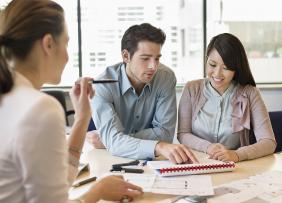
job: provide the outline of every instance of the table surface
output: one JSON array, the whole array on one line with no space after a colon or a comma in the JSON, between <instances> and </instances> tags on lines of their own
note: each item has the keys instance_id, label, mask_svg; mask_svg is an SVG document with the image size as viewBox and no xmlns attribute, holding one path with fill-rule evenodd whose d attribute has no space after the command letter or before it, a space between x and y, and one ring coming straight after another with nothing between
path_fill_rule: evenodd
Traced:
<instances>
[{"instance_id":1,"label":"table surface","mask_svg":"<svg viewBox=\"0 0 282 203\"><path fill-rule=\"evenodd\" d=\"M270 171L277 170L282 171L282 153L279 153L253 160L236 163L236 168L233 172L217 173L210 174L212 178L213 187L215 186L226 183L236 180L242 179L265 172ZM82 179L88 176L100 176L108 172L111 168L112 164L121 163L131 161L131 159L113 156L108 152L104 149L93 149L88 152L84 154L83 160L89 162L90 166L90 172L80 175L77 179ZM155 202L167 199L169 198L173 199L177 196L171 195L165 195L150 193L146 193L140 198L135 200L134 202L141 202L139 203ZM70 198L74 198L82 194L89 188L90 184L89 184L76 188L71 188L69 192ZM199 160L206 158L206 154L195 152L195 153ZM152 171L149 167L144 167L145 173L152 173ZM99 201L102 202L107 202L105 201Z\"/></svg>"}]
</instances>

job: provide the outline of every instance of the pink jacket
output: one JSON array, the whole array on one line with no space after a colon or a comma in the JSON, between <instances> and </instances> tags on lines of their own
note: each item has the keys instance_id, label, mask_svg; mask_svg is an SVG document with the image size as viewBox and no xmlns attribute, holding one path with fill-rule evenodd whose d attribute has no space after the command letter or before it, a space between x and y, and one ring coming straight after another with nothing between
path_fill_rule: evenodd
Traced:
<instances>
[{"instance_id":1,"label":"pink jacket","mask_svg":"<svg viewBox=\"0 0 282 203\"><path fill-rule=\"evenodd\" d=\"M232 115L232 126L233 132L239 132L241 147L236 150L240 161L250 159L261 157L273 153L276 146L276 142L267 110L265 105L257 88L250 85L242 86L240 85L237 89L234 97L231 102L233 110ZM178 126L177 135L180 142L196 150L206 152L207 148L211 143L198 137L192 133L192 122L194 122L199 111L203 106L207 99L203 94L204 83L205 79L201 79L199 80L191 81L186 84L183 90L179 105L178 120ZM257 140L257 143L250 145L250 131L251 127Z\"/></svg>"}]
</instances>

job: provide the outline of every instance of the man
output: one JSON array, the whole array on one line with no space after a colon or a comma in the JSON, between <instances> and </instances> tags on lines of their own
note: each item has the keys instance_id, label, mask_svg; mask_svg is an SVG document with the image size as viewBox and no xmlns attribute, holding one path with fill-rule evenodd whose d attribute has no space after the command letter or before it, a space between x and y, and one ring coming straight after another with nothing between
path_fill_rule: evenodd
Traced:
<instances>
[{"instance_id":1,"label":"man","mask_svg":"<svg viewBox=\"0 0 282 203\"><path fill-rule=\"evenodd\" d=\"M109 67L105 71L100 77L108 79L118 79L117 83L98 85L95 88L95 94L92 104L94 122L100 134L100 138L95 134L91 136L95 146L99 148L104 146L114 155L138 159L152 158L156 156L162 155L175 163L192 162L198 161L186 146L177 144L171 144L174 135L176 120L176 96L175 91L176 79L172 70L159 63L161 55L161 48L165 41L165 35L162 30L156 28L149 24L145 23L144 24L131 26L125 33L122 39L121 46L121 51L123 62Z\"/></svg>"}]
</instances>

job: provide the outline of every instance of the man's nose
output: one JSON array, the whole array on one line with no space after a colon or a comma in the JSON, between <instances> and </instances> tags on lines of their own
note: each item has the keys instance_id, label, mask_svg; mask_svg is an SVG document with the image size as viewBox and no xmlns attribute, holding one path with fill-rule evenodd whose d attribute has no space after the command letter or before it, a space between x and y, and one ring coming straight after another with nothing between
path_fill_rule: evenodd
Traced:
<instances>
[{"instance_id":1,"label":"man's nose","mask_svg":"<svg viewBox=\"0 0 282 203\"><path fill-rule=\"evenodd\" d=\"M149 69L153 69L154 70L157 68L158 64L159 63L154 60L152 60L149 65Z\"/></svg>"}]
</instances>

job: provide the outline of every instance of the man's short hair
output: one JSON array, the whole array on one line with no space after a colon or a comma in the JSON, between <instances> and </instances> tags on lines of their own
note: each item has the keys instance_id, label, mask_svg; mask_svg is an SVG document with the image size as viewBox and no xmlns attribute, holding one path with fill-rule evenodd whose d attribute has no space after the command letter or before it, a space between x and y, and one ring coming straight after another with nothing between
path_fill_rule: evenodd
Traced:
<instances>
[{"instance_id":1,"label":"man's short hair","mask_svg":"<svg viewBox=\"0 0 282 203\"><path fill-rule=\"evenodd\" d=\"M153 42L158 44L163 45L166 39L166 36L164 32L160 29L155 27L148 23L144 23L139 25L134 25L128 28L125 32L122 38L121 45L121 51L125 49L126 50L130 53L130 57L132 57L133 56L137 49L138 43L142 41L146 41Z\"/></svg>"}]
</instances>

